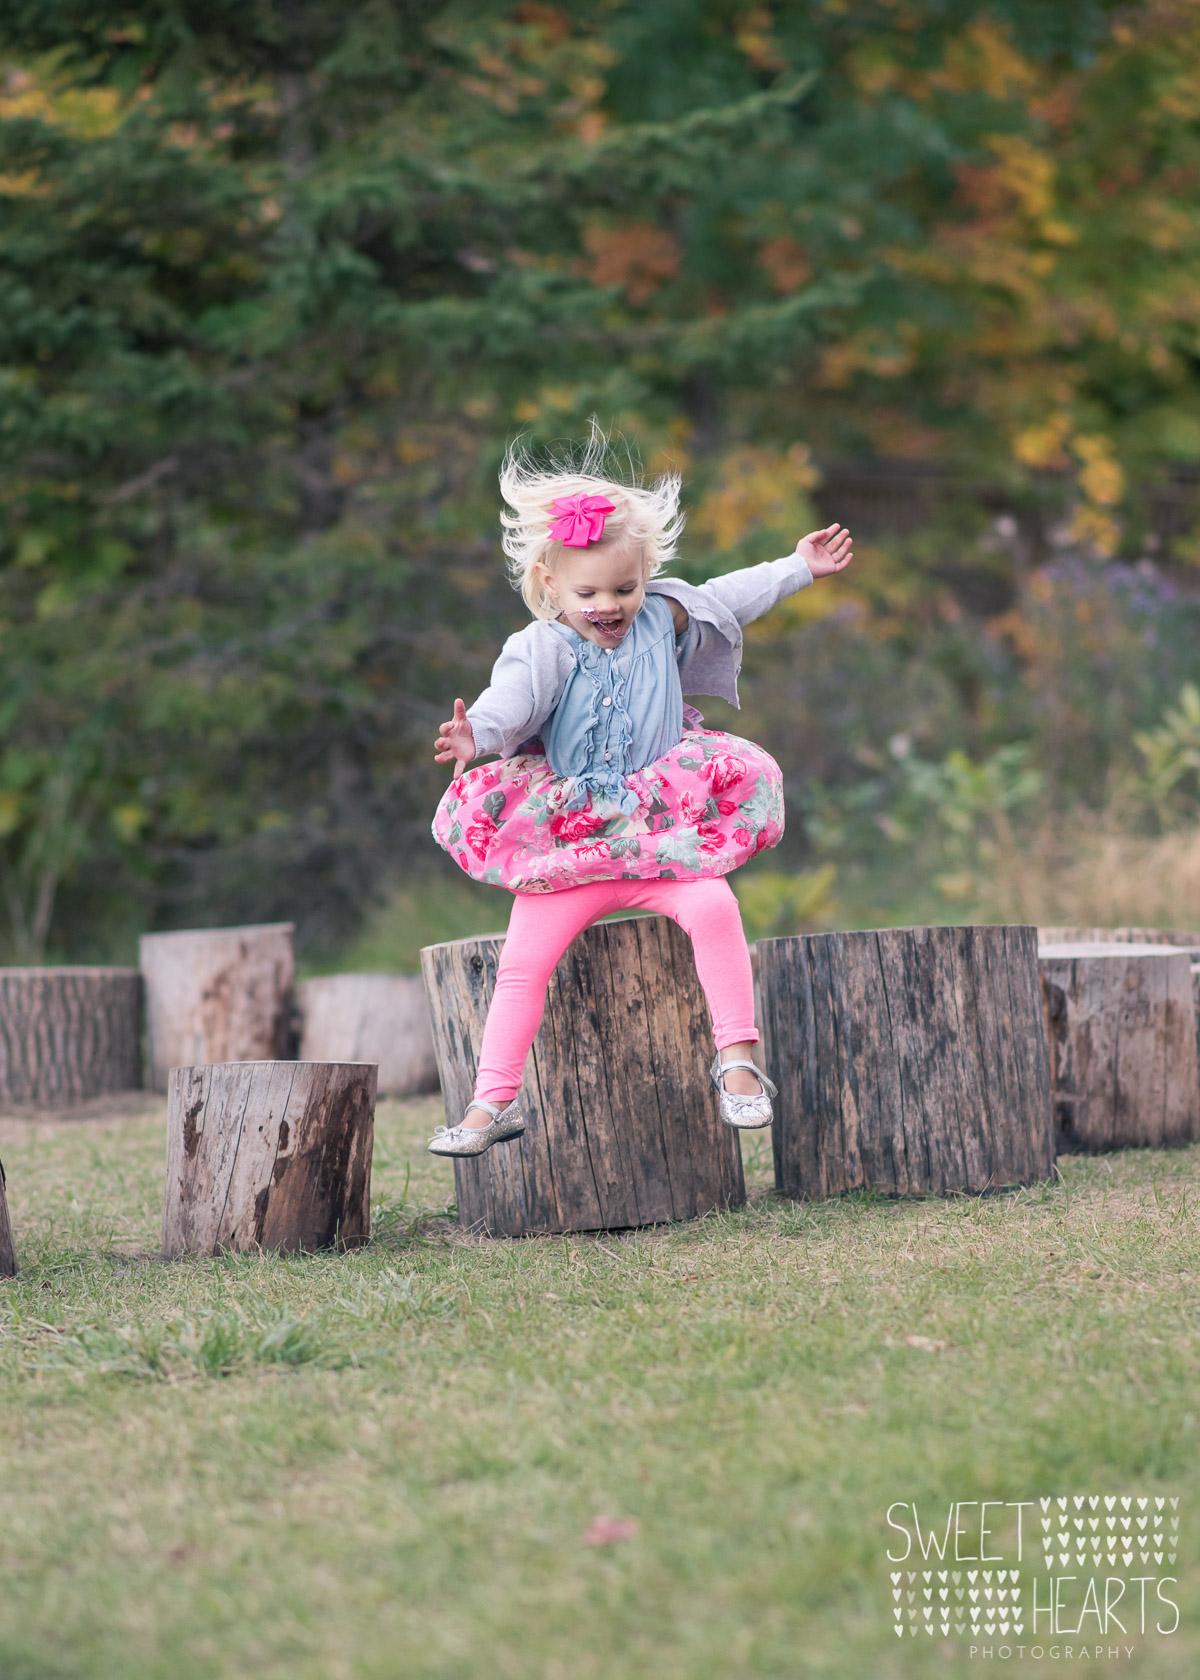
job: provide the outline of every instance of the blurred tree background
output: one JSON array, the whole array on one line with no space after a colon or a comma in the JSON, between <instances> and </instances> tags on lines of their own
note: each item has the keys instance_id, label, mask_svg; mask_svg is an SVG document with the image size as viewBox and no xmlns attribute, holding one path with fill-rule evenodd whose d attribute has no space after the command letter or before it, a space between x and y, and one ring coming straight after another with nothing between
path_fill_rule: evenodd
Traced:
<instances>
[{"instance_id":1,"label":"blurred tree background","mask_svg":"<svg viewBox=\"0 0 1200 1680\"><path fill-rule=\"evenodd\" d=\"M689 513L685 570L695 578L788 551L812 524L837 517L857 535L853 572L797 597L751 632L741 724L783 762L791 802L785 846L738 881L752 929L988 916L1182 922L1200 912L1200 0L993 0L452 4L432 0L3 0L0 29L0 943L9 961L121 958L142 929L294 917L307 963L409 961L421 939L503 922L502 896L454 879L427 833L444 776L429 743L456 692L472 698L522 611L500 568L495 470L507 440L578 438L592 412L634 444L648 470L681 467Z\"/></svg>"}]
</instances>

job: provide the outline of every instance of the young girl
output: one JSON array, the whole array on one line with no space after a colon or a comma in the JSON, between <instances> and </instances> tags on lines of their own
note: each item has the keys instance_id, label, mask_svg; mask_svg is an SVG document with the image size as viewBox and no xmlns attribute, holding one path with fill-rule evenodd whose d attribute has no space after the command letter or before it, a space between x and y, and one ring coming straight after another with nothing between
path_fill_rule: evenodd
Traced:
<instances>
[{"instance_id":1,"label":"young girl","mask_svg":"<svg viewBox=\"0 0 1200 1680\"><path fill-rule=\"evenodd\" d=\"M459 1125L438 1129L428 1148L437 1155L473 1155L524 1132L516 1097L553 970L575 936L608 911L642 909L668 914L690 934L718 1051L711 1070L723 1120L740 1129L770 1125L775 1086L750 1059L756 1041L750 959L736 899L723 876L783 836L782 778L778 765L760 746L705 726L682 694L711 694L736 704L743 626L815 579L844 569L853 557L849 534L836 525L803 537L792 555L694 585L657 575L674 556L682 524L679 475L668 474L647 488L604 476L604 439L595 435L579 470L540 471L511 451L499 479L511 514L501 514L510 572L535 620L506 641L487 689L468 710L458 698L436 741L436 761L455 763L455 774L433 818L433 835L470 876L516 894L481 1047L473 1101ZM478 753L499 753L499 761L466 770Z\"/></svg>"}]
</instances>

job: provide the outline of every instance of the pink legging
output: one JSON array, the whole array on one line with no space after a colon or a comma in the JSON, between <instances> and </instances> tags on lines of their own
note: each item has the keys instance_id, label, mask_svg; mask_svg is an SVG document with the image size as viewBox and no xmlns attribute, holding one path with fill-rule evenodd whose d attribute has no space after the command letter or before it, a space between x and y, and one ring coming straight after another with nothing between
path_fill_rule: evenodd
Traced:
<instances>
[{"instance_id":1,"label":"pink legging","mask_svg":"<svg viewBox=\"0 0 1200 1680\"><path fill-rule=\"evenodd\" d=\"M542 894L517 893L498 968L496 985L486 1021L474 1092L477 1099L502 1104L510 1102L521 1084L526 1058L541 1023L547 987L554 969L575 936L608 912L638 909L663 913L678 923L692 938L698 975L708 1001L717 1049L759 1039L754 1022L752 971L737 900L724 877L688 881L652 880L599 882Z\"/></svg>"}]
</instances>

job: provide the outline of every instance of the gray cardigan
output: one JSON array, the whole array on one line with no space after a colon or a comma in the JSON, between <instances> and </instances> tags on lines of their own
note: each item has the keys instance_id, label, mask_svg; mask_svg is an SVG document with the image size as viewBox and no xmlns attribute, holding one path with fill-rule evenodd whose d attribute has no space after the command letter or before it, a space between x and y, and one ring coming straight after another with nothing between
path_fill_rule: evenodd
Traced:
<instances>
[{"instance_id":1,"label":"gray cardigan","mask_svg":"<svg viewBox=\"0 0 1200 1680\"><path fill-rule=\"evenodd\" d=\"M698 586L670 578L653 578L646 591L677 600L690 616L678 668L684 693L717 696L738 707L737 680L742 658L742 627L766 613L782 599L814 582L809 567L798 554L725 574ZM494 666L491 683L468 710L477 754L511 755L521 743L534 736L556 707L574 663L570 645L544 621L536 620L508 638Z\"/></svg>"}]
</instances>

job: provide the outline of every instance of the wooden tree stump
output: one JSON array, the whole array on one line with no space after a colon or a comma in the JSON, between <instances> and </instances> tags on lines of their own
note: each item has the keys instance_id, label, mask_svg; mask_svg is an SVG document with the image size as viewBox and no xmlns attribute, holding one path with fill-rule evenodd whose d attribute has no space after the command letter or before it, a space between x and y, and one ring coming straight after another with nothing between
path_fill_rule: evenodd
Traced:
<instances>
[{"instance_id":1,"label":"wooden tree stump","mask_svg":"<svg viewBox=\"0 0 1200 1680\"><path fill-rule=\"evenodd\" d=\"M1196 1020L1197 1054L1200 1062L1200 932L1184 930L1167 930L1148 928L1087 928L1039 927L1039 945L1106 942L1123 944L1132 943L1170 946L1186 950L1191 958L1194 1011Z\"/></svg>"},{"instance_id":2,"label":"wooden tree stump","mask_svg":"<svg viewBox=\"0 0 1200 1680\"><path fill-rule=\"evenodd\" d=\"M761 1040L764 1035L764 1015L762 999L762 991L759 973L757 943L750 943L748 947L750 954L752 971L754 1010L754 1021Z\"/></svg>"},{"instance_id":3,"label":"wooden tree stump","mask_svg":"<svg viewBox=\"0 0 1200 1680\"><path fill-rule=\"evenodd\" d=\"M298 991L302 1030L299 1055L306 1060L372 1061L378 1064L378 1095L408 1096L437 1090L438 1077L429 1007L423 982L419 975L369 973L325 976L301 982Z\"/></svg>"},{"instance_id":4,"label":"wooden tree stump","mask_svg":"<svg viewBox=\"0 0 1200 1680\"><path fill-rule=\"evenodd\" d=\"M219 929L191 930L143 936L140 942L140 964L145 980L150 1053L150 1083L155 1090L167 1090L167 1074L172 1067L288 1057L292 1051L294 953L292 923Z\"/></svg>"},{"instance_id":5,"label":"wooden tree stump","mask_svg":"<svg viewBox=\"0 0 1200 1680\"><path fill-rule=\"evenodd\" d=\"M687 936L664 916L598 923L573 942L551 979L544 1022L535 1042L519 1097L527 1126L524 1137L454 1163L460 1222L497 1236L624 1228L693 1217L717 1207L742 1204L745 1192L737 1133L720 1122L708 1070L713 1054L709 1016ZM421 954L448 1123L459 1123L471 1098L482 1032L503 939L498 936L429 946Z\"/></svg>"},{"instance_id":6,"label":"wooden tree stump","mask_svg":"<svg viewBox=\"0 0 1200 1680\"><path fill-rule=\"evenodd\" d=\"M376 1081L375 1065L260 1061L171 1069L168 1093L167 1173L163 1233L163 1257L261 1249L300 1250L359 1247L369 1239L369 1202Z\"/></svg>"},{"instance_id":7,"label":"wooden tree stump","mask_svg":"<svg viewBox=\"0 0 1200 1680\"><path fill-rule=\"evenodd\" d=\"M142 1083L141 1054L142 980L136 969L97 967L0 968L0 1104L57 1109L106 1093L138 1088Z\"/></svg>"},{"instance_id":8,"label":"wooden tree stump","mask_svg":"<svg viewBox=\"0 0 1200 1680\"><path fill-rule=\"evenodd\" d=\"M776 1186L784 1194L811 1200L865 1187L892 1195L975 1193L1046 1179L1054 1170L1048 1062L1032 926L898 929L759 940L759 970L765 1015L764 1065L780 1086L774 1135Z\"/></svg>"},{"instance_id":9,"label":"wooden tree stump","mask_svg":"<svg viewBox=\"0 0 1200 1680\"><path fill-rule=\"evenodd\" d=\"M6 1200L6 1181L2 1162L0 1162L0 1278L15 1277L18 1271L11 1223Z\"/></svg>"},{"instance_id":10,"label":"wooden tree stump","mask_svg":"<svg viewBox=\"0 0 1200 1680\"><path fill-rule=\"evenodd\" d=\"M1197 1070L1197 1024L1189 951L1160 944L1084 941L1040 946L1039 952L1051 1062L1057 1148L1062 1152L1095 1152L1126 1147L1183 1145L1200 1139L1200 1077Z\"/></svg>"},{"instance_id":11,"label":"wooden tree stump","mask_svg":"<svg viewBox=\"0 0 1200 1680\"><path fill-rule=\"evenodd\" d=\"M1196 953L1196 959L1200 959L1200 933L1184 931L1124 927L1110 928L1084 927L1038 927L1038 945L1089 943L1131 943L1169 946L1188 949Z\"/></svg>"}]
</instances>

